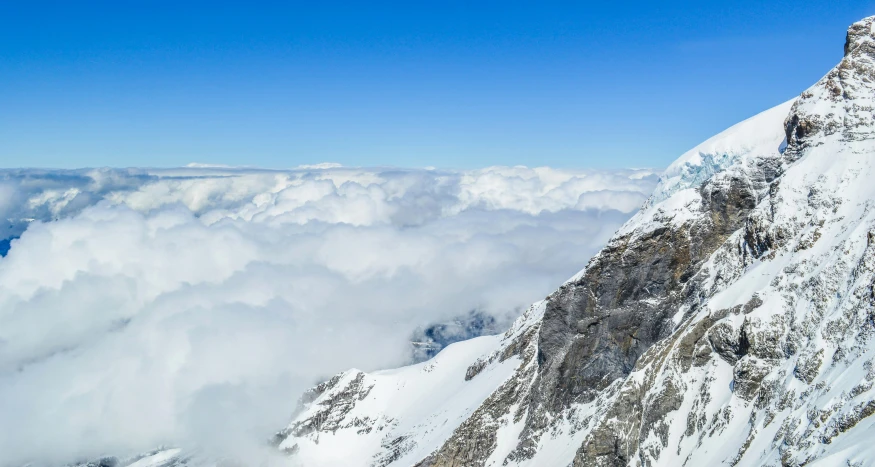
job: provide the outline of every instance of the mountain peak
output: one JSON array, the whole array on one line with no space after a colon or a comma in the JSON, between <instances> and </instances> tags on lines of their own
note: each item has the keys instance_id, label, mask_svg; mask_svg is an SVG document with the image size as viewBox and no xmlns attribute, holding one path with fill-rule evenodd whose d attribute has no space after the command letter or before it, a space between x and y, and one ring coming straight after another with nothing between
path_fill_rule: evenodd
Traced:
<instances>
[{"instance_id":1,"label":"mountain peak","mask_svg":"<svg viewBox=\"0 0 875 467\"><path fill-rule=\"evenodd\" d=\"M870 16L852 24L848 29L844 51L845 56L854 53L859 53L871 56L875 56L875 16Z\"/></svg>"},{"instance_id":2,"label":"mountain peak","mask_svg":"<svg viewBox=\"0 0 875 467\"><path fill-rule=\"evenodd\" d=\"M835 139L841 141L860 141L875 138L875 121L872 110L875 105L875 29L875 15L854 23L848 30L843 59L818 82L801 94L794 104L785 121L787 147L786 156L792 161L812 146L824 144L827 140Z\"/></svg>"}]
</instances>

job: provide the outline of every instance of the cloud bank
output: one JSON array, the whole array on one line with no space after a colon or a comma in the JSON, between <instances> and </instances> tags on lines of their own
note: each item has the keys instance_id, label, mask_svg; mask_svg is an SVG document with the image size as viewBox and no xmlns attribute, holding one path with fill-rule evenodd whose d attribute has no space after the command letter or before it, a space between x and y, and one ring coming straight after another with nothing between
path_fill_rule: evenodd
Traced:
<instances>
[{"instance_id":1,"label":"cloud bank","mask_svg":"<svg viewBox=\"0 0 875 467\"><path fill-rule=\"evenodd\" d=\"M505 320L570 277L644 201L658 179L651 170L579 171L516 167L458 171L343 168L330 165L279 171L198 166L168 170L110 169L72 171L0 170L0 219L7 219L1 238L15 238L0 267L0 465L61 462L107 454L126 455L165 445L191 446L220 455L247 456L290 417L300 392L320 379L351 367L369 370L407 363L413 329L477 310Z\"/></svg>"}]
</instances>

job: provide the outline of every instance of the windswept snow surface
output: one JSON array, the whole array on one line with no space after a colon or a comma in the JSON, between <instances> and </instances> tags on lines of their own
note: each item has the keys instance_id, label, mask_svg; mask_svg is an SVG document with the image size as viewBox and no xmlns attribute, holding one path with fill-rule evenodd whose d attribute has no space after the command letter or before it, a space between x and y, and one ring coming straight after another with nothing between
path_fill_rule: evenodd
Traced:
<instances>
[{"instance_id":1,"label":"windswept snow surface","mask_svg":"<svg viewBox=\"0 0 875 467\"><path fill-rule=\"evenodd\" d=\"M747 119L712 137L685 153L671 164L664 172L648 204L657 204L671 197L676 193L684 190L698 188L702 183L731 166L741 164L751 159L767 157L777 157L783 149L785 136L783 122L795 100L795 98Z\"/></svg>"},{"instance_id":2,"label":"windswept snow surface","mask_svg":"<svg viewBox=\"0 0 875 467\"><path fill-rule=\"evenodd\" d=\"M396 460L401 465L414 463L428 455L432 448L449 438L456 426L470 416L495 389L511 375L520 362L516 357L486 369L470 383L464 379L469 363L490 352L501 342L501 336L486 336L451 345L427 362L399 369L365 374L355 370L344 373L334 390L324 396L330 398L356 381L361 391L354 396L363 399L345 416L361 422L360 429L318 433L314 436L295 440L300 465L341 466L370 465L383 448L384 439L388 437L407 450ZM318 401L301 416L312 416L319 407ZM288 441L282 446L290 447Z\"/></svg>"},{"instance_id":3,"label":"windswept snow surface","mask_svg":"<svg viewBox=\"0 0 875 467\"><path fill-rule=\"evenodd\" d=\"M780 158L786 144L785 138L784 121L795 100L793 99L771 108L737 124L714 136L685 153L670 165L662 175L653 193L640 211L619 230L618 235L635 231L643 233L663 225L667 220L671 225L679 226L699 216L699 205L701 201L700 186L706 181L730 168L742 167L760 160Z\"/></svg>"}]
</instances>

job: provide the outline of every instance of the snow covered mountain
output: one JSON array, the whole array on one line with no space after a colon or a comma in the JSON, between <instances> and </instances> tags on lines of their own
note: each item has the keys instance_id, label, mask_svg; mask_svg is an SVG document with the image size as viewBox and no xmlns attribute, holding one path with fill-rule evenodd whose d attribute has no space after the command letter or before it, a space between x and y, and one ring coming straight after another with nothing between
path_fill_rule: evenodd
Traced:
<instances>
[{"instance_id":1,"label":"snow covered mountain","mask_svg":"<svg viewBox=\"0 0 875 467\"><path fill-rule=\"evenodd\" d=\"M291 422L274 436L278 465L331 466L698 466L702 465L875 466L875 444L870 442L875 422L875 264L875 16L849 27L843 61L801 96L736 125L681 156L666 172L642 210L621 228L584 269L543 300L533 305L503 334L453 343L426 362L398 369L366 373L355 369L343 372L307 392ZM129 459L107 458L77 465L143 467L261 464L266 461L231 462L177 449L162 449Z\"/></svg>"},{"instance_id":2,"label":"snow covered mountain","mask_svg":"<svg viewBox=\"0 0 875 467\"><path fill-rule=\"evenodd\" d=\"M650 200L579 273L547 298L535 304L503 334L452 344L431 360L410 367L370 373L350 369L305 393L300 411L274 441L298 465L453 466L518 465L536 466L875 465L875 444L870 442L875 418L875 250L875 16L850 26L843 61L798 98L744 121L688 152L669 168Z\"/></svg>"}]
</instances>

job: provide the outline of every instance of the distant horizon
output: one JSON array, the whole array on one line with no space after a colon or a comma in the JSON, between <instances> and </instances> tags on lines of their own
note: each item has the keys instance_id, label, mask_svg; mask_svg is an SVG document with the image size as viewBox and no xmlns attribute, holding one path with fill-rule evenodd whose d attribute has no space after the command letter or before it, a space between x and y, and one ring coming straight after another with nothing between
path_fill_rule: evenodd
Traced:
<instances>
[{"instance_id":1,"label":"distant horizon","mask_svg":"<svg viewBox=\"0 0 875 467\"><path fill-rule=\"evenodd\" d=\"M191 162L183 165L151 166L72 166L68 167L48 166L0 166L0 171L29 170L58 171L74 171L107 169L114 170L124 170L128 169L149 170L202 169L213 169L271 171L326 170L335 169L392 169L418 171L440 171L461 172L497 168L555 169L569 171L581 171L592 170L603 171L632 170L648 170L660 172L664 170L668 164L664 167L636 166L615 166L599 167L577 166L547 165L528 165L522 164L506 165L498 164L468 167L416 166L386 165L348 165L332 162L318 162L310 164L306 163L300 165L284 167L279 166L241 165L215 164L196 162Z\"/></svg>"},{"instance_id":2,"label":"distant horizon","mask_svg":"<svg viewBox=\"0 0 875 467\"><path fill-rule=\"evenodd\" d=\"M0 89L0 166L43 168L106 167L179 167L192 162L263 167L290 167L327 161L358 167L445 167L460 170L492 166L587 168L664 167L685 151L731 125L798 95L838 62L847 25L875 12L874 2L854 0L837 9L834 2L744 2L730 6L677 1L670 4L598 5L517 4L509 5L450 3L437 6L343 2L330 5L262 5L191 3L181 5L159 2L142 7L99 2L75 5L33 2L5 6L0 9L0 55L4 84Z\"/></svg>"}]
</instances>

